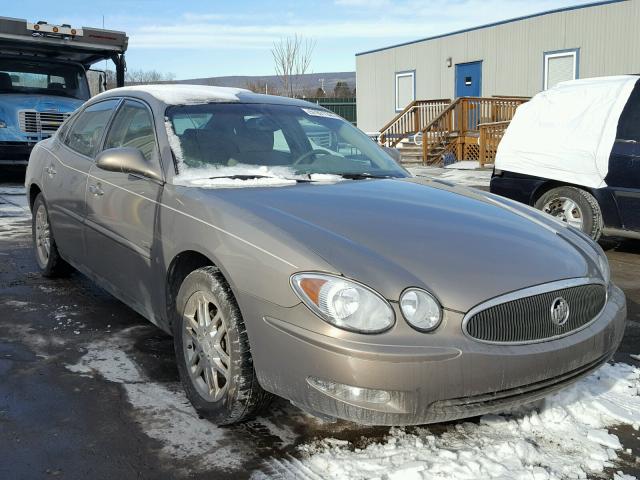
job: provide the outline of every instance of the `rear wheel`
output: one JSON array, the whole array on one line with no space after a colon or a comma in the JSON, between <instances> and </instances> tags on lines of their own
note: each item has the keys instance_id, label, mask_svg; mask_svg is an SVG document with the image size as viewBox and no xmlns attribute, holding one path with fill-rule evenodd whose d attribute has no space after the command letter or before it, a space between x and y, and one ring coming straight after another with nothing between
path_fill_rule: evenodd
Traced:
<instances>
[{"instance_id":1,"label":"rear wheel","mask_svg":"<svg viewBox=\"0 0 640 480\"><path fill-rule=\"evenodd\" d=\"M551 215L556 217L574 227L581 230L595 240L599 240L602 233L603 225L602 214L598 202L589 192L575 187L563 186L551 190L542 195L535 203L535 207Z\"/></svg>"},{"instance_id":2,"label":"rear wheel","mask_svg":"<svg viewBox=\"0 0 640 480\"><path fill-rule=\"evenodd\" d=\"M32 237L37 263L42 273L46 277L55 277L67 275L72 267L60 257L50 224L47 205L41 192L36 198L32 210Z\"/></svg>"},{"instance_id":3,"label":"rear wheel","mask_svg":"<svg viewBox=\"0 0 640 480\"><path fill-rule=\"evenodd\" d=\"M258 383L254 369L244 322L232 293L218 269L214 267L203 267L188 275L181 286L176 299L177 315L174 327L174 346L181 380L190 401L202 416L219 425L237 423L254 415L270 400L270 395L262 389Z\"/></svg>"}]
</instances>

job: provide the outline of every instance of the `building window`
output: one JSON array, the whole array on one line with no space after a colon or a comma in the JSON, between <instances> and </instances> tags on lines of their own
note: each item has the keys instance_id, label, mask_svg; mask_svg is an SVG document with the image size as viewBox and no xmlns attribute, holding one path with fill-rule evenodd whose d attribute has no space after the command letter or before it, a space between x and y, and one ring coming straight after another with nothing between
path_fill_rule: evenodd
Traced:
<instances>
[{"instance_id":1,"label":"building window","mask_svg":"<svg viewBox=\"0 0 640 480\"><path fill-rule=\"evenodd\" d=\"M561 51L549 52L545 52L544 57L544 76L543 89L551 88L561 82L577 79L579 75L579 49L570 49Z\"/></svg>"},{"instance_id":2,"label":"building window","mask_svg":"<svg viewBox=\"0 0 640 480\"><path fill-rule=\"evenodd\" d=\"M397 72L395 75L395 108L396 112L402 111L407 105L415 100L415 71L406 71L404 72Z\"/></svg>"}]
</instances>

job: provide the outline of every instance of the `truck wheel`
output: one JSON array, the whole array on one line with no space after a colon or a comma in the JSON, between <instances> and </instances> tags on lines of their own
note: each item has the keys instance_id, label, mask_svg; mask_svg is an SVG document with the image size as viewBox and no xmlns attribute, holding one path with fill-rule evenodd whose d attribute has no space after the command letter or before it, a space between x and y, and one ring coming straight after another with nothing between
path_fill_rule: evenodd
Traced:
<instances>
[{"instance_id":1,"label":"truck wheel","mask_svg":"<svg viewBox=\"0 0 640 480\"><path fill-rule=\"evenodd\" d=\"M542 195L535 203L535 207L566 222L570 225L582 231L596 241L598 241L601 235L603 227L603 220L601 210L597 201L589 192L575 187L563 186L551 190Z\"/></svg>"},{"instance_id":2,"label":"truck wheel","mask_svg":"<svg viewBox=\"0 0 640 480\"><path fill-rule=\"evenodd\" d=\"M60 257L50 224L46 203L42 194L40 192L35 199L32 211L32 238L36 256L37 263L43 276L53 278L67 275L71 270L71 266Z\"/></svg>"},{"instance_id":3,"label":"truck wheel","mask_svg":"<svg viewBox=\"0 0 640 480\"><path fill-rule=\"evenodd\" d=\"M180 377L188 398L200 415L218 425L225 425L240 422L254 415L267 404L271 396L260 387L254 369L246 329L239 309L231 291L219 270L214 267L203 267L189 274L182 283L176 299L176 311L178 315L174 323L174 345Z\"/></svg>"}]
</instances>

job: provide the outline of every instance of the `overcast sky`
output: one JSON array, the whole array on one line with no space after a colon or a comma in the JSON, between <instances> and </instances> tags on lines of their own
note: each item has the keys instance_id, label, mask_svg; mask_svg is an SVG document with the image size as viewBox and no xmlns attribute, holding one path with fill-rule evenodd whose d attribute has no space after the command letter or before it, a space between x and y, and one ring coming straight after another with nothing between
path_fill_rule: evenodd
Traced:
<instances>
[{"instance_id":1,"label":"overcast sky","mask_svg":"<svg viewBox=\"0 0 640 480\"><path fill-rule=\"evenodd\" d=\"M229 75L256 75L273 73L273 63L270 50L274 42L283 36L300 34L317 42L310 69L315 72L355 70L355 53L389 45L547 10L592 2L592 0L318 0L109 0L10 1L5 0L0 15L69 24L76 26L101 26L104 15L105 28L125 31L130 38L127 60L129 69L151 69L174 73L177 79Z\"/></svg>"}]
</instances>

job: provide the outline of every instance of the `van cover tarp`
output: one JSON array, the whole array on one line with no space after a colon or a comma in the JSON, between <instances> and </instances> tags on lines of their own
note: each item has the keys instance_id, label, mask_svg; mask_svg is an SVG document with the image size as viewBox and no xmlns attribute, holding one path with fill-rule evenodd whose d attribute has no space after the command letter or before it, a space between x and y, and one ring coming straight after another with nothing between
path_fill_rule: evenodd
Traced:
<instances>
[{"instance_id":1,"label":"van cover tarp","mask_svg":"<svg viewBox=\"0 0 640 480\"><path fill-rule=\"evenodd\" d=\"M498 148L495 164L496 169L546 178L593 188L606 187L604 179L608 172L609 158L615 139L619 118L639 77L629 75L586 79L564 82L546 91L540 93L518 108Z\"/></svg>"}]
</instances>

